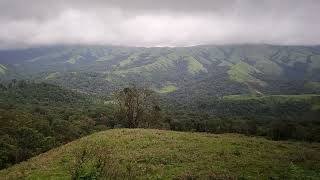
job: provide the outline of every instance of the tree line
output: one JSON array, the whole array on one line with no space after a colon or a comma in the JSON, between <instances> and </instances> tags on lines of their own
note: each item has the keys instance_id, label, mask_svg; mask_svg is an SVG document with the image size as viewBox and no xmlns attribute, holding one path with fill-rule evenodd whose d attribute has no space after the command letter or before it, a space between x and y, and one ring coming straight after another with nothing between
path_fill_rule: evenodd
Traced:
<instances>
[{"instance_id":1,"label":"tree line","mask_svg":"<svg viewBox=\"0 0 320 180\"><path fill-rule=\"evenodd\" d=\"M319 110L309 110L313 107L311 103L317 103L319 99L305 100L293 103L291 101L278 103L274 101L263 102L259 101L230 101L216 100L209 103L204 101L196 102L190 107L187 102L184 108L169 101L163 101L163 97L146 87L132 85L114 92L112 96L107 99L98 95L85 94L65 89L54 85L43 83L36 83L25 81L13 81L6 84L0 84L0 168L4 168L27 159L55 147L92 133L110 128L156 128L173 130L215 133L238 133L255 136L263 136L275 140L286 140L290 139L306 141L315 141L320 142L320 123L318 119Z\"/></svg>"}]
</instances>

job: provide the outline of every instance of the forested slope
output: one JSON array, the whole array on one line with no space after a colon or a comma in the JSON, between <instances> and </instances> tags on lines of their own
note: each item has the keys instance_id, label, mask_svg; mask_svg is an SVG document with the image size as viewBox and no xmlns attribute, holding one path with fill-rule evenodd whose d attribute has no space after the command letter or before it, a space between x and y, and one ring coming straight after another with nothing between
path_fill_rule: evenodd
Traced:
<instances>
[{"instance_id":1,"label":"forested slope","mask_svg":"<svg viewBox=\"0 0 320 180\"><path fill-rule=\"evenodd\" d=\"M170 86L172 91L161 91L182 96L186 94L197 96L203 95L208 96L214 95L216 96L249 93L258 94L290 94L319 93L320 71L320 53L319 46L288 46L258 45L230 45L218 46L212 45L202 46L169 48L163 47L148 48L105 46L63 46L47 47L19 50L0 50L0 63L11 70L10 76L23 78L27 77L33 79L57 84L74 89L90 92L110 92L131 82L142 84L147 84L157 91Z\"/></svg>"},{"instance_id":2,"label":"forested slope","mask_svg":"<svg viewBox=\"0 0 320 180\"><path fill-rule=\"evenodd\" d=\"M0 169L24 160L54 147L60 145L98 130L106 129L107 125L106 120L108 116L111 116L110 109L104 105L94 101L89 96L62 88L57 86L43 83L37 84L24 81L14 81L9 84L0 84L0 153Z\"/></svg>"}]
</instances>

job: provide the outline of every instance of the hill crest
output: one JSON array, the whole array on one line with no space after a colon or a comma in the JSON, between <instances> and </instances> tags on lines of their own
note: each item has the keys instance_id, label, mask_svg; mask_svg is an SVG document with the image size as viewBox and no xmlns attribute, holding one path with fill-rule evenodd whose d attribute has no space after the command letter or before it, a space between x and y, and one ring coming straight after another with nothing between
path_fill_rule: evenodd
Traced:
<instances>
[{"instance_id":1,"label":"hill crest","mask_svg":"<svg viewBox=\"0 0 320 180\"><path fill-rule=\"evenodd\" d=\"M132 177L140 179L157 178L167 179L178 178L207 178L214 177L217 179L225 179L248 178L252 179L261 178L313 178L318 177L320 171L319 167L320 147L318 143L285 142L276 142L257 137L247 137L242 135L230 134L221 134L223 135L200 133L189 133L159 130L141 129L115 129L101 132L85 137L60 147L4 170L0 171L0 176L10 179L21 178L55 178L66 179L70 178L70 167L75 160L76 156L75 152L83 150L85 148L91 149L94 155L100 157L101 152L106 154L105 158L110 158L107 162L106 168L112 168L103 173L108 177L128 178ZM84 176L89 176L95 168L91 166L93 162L89 158L85 163L81 172Z\"/></svg>"}]
</instances>

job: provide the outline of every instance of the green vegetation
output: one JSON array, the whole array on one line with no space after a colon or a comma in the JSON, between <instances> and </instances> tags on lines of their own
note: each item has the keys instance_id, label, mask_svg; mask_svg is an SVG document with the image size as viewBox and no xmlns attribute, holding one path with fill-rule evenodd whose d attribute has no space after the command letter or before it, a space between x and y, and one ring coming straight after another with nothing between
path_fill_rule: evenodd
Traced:
<instances>
[{"instance_id":1,"label":"green vegetation","mask_svg":"<svg viewBox=\"0 0 320 180\"><path fill-rule=\"evenodd\" d=\"M228 72L230 79L240 82L253 82L261 84L263 84L263 82L255 78L254 75L256 73L261 73L260 71L256 69L252 66L246 63L242 62L240 62L235 65L234 64Z\"/></svg>"},{"instance_id":2,"label":"green vegetation","mask_svg":"<svg viewBox=\"0 0 320 180\"><path fill-rule=\"evenodd\" d=\"M320 89L320 82L309 82L304 85L304 86L312 92L313 92Z\"/></svg>"},{"instance_id":3,"label":"green vegetation","mask_svg":"<svg viewBox=\"0 0 320 180\"><path fill-rule=\"evenodd\" d=\"M189 179L191 178L238 179L317 179L320 174L320 145L315 143L311 144L307 143L291 142L276 142L267 140L263 138L249 137L233 134L217 135L201 133L187 133L157 130L133 129L115 129L94 134L50 151L20 164L7 169L0 172L0 176L10 179L17 179L21 178L34 179L69 179L77 173L77 177L81 177L86 179L95 178L128 179ZM93 156L104 157L99 163ZM104 165L98 167L97 164Z\"/></svg>"},{"instance_id":4,"label":"green vegetation","mask_svg":"<svg viewBox=\"0 0 320 180\"><path fill-rule=\"evenodd\" d=\"M108 122L112 121L110 109L108 106L102 104L88 96L56 86L42 83L38 84L31 83L24 81L13 81L5 86L0 83L0 153L0 168L4 168L27 159L52 148L66 143L83 136L102 129L107 129Z\"/></svg>"},{"instance_id":5,"label":"green vegetation","mask_svg":"<svg viewBox=\"0 0 320 180\"><path fill-rule=\"evenodd\" d=\"M67 63L74 64L83 57L79 55L74 55L76 56L72 56L67 62Z\"/></svg>"},{"instance_id":6,"label":"green vegetation","mask_svg":"<svg viewBox=\"0 0 320 180\"><path fill-rule=\"evenodd\" d=\"M0 75L2 75L6 74L7 69L4 65L0 64Z\"/></svg>"},{"instance_id":7,"label":"green vegetation","mask_svg":"<svg viewBox=\"0 0 320 180\"><path fill-rule=\"evenodd\" d=\"M3 168L19 162L57 146L97 131L110 128L122 127L156 127L180 131L191 131L217 133L238 133L250 135L264 136L274 140L284 140L293 139L305 141L320 141L319 127L319 115L320 97L316 95L298 95L246 96L226 96L222 98L197 98L193 100L183 98L176 101L165 96L160 96L160 107L156 100L149 101L149 96L142 95L143 90L134 90L133 96L119 95L117 99L113 99L108 95L104 97L100 95L86 94L64 89L58 86L42 83L38 84L14 80L7 84L1 85L0 100L0 126L1 132L0 136L1 166ZM137 125L131 126L129 122L139 122ZM146 95L152 92L144 91ZM129 106L116 106L124 104ZM139 119L130 120L131 117ZM122 92L128 92L125 88ZM124 100L130 100L128 104ZM28 142L28 147L24 142Z\"/></svg>"},{"instance_id":8,"label":"green vegetation","mask_svg":"<svg viewBox=\"0 0 320 180\"><path fill-rule=\"evenodd\" d=\"M172 61L171 60L164 57L162 57L153 62L152 63L140 66L131 68L127 68L124 70L119 70L115 71L115 74L143 74L144 76L148 76L150 72L165 72L169 69L174 66ZM120 61L120 67L121 65L123 66L129 63L125 59L124 63L122 60L122 64Z\"/></svg>"},{"instance_id":9,"label":"green vegetation","mask_svg":"<svg viewBox=\"0 0 320 180\"><path fill-rule=\"evenodd\" d=\"M55 78L59 73L57 72L53 72L55 73L49 73L47 77L45 78L46 80Z\"/></svg>"},{"instance_id":10,"label":"green vegetation","mask_svg":"<svg viewBox=\"0 0 320 180\"><path fill-rule=\"evenodd\" d=\"M194 58L191 56L186 56L188 57L184 57L184 60L188 61L187 62L187 66L188 72L194 75L195 74L202 72L207 72L206 68Z\"/></svg>"},{"instance_id":11,"label":"green vegetation","mask_svg":"<svg viewBox=\"0 0 320 180\"><path fill-rule=\"evenodd\" d=\"M131 55L126 59L122 61L121 61L119 65L121 66L119 67L124 67L124 66L132 64L134 60L136 60L138 56L136 55L138 54L133 54Z\"/></svg>"},{"instance_id":12,"label":"green vegetation","mask_svg":"<svg viewBox=\"0 0 320 180\"><path fill-rule=\"evenodd\" d=\"M114 115L115 119L126 127L132 128L145 127L150 128L161 127L161 109L155 95L153 91L147 88L143 87L131 86L118 91L114 93L115 99L115 111Z\"/></svg>"},{"instance_id":13,"label":"green vegetation","mask_svg":"<svg viewBox=\"0 0 320 180\"><path fill-rule=\"evenodd\" d=\"M257 95L234 95L224 96L223 99L228 100L264 100L269 99L271 98L276 99L280 101L295 100L299 100L304 101L310 100L313 98L320 98L320 95L308 94L304 94L302 95Z\"/></svg>"},{"instance_id":14,"label":"green vegetation","mask_svg":"<svg viewBox=\"0 0 320 180\"><path fill-rule=\"evenodd\" d=\"M320 67L320 55L314 55L316 56L312 56L311 59L311 69L319 69Z\"/></svg>"},{"instance_id":15,"label":"green vegetation","mask_svg":"<svg viewBox=\"0 0 320 180\"><path fill-rule=\"evenodd\" d=\"M181 92L192 95L199 93L196 87L205 86L201 90L201 94L210 94L210 96L252 93L265 94L291 94L320 93L319 88L310 88L304 85L310 82L316 83L320 82L318 62L320 51L318 46L283 46L261 45L233 45L217 46L209 45L203 46L172 48L149 48L127 47L97 46L70 46L39 48L11 51L8 56L6 50L0 53L0 64L5 64L12 68L11 72L17 72L22 79L27 78L48 83L56 84L61 86L86 92L100 93L111 92L116 89L123 88L130 83L146 83L152 87L164 87L168 81L173 83L177 88L177 95ZM1 79L7 79L18 78L11 73L4 74L2 68ZM51 77L50 72L60 73ZM231 87L237 91L228 92ZM69 72L77 72L76 76Z\"/></svg>"},{"instance_id":16,"label":"green vegetation","mask_svg":"<svg viewBox=\"0 0 320 180\"><path fill-rule=\"evenodd\" d=\"M172 48L150 48L99 46L61 46L4 51L0 51L0 169L12 167L0 172L0 177L39 179L57 178L88 179L107 177L111 179L202 179L316 179L319 175L319 145L315 142L320 142L320 89L319 46L232 45L218 46L203 46ZM133 130L119 129L102 132L77 141L70 142L101 130L117 128L138 128L155 128L178 131L199 132L203 133L188 133L154 130ZM154 88L156 92L147 89L131 87L146 87ZM222 133L238 133L253 137ZM66 144L71 143L56 149L50 149ZM36 157L45 151L49 152Z\"/></svg>"},{"instance_id":17,"label":"green vegetation","mask_svg":"<svg viewBox=\"0 0 320 180\"><path fill-rule=\"evenodd\" d=\"M257 61L254 66L258 69L263 73L267 75L274 76L281 76L282 72L283 74L283 69L276 63L272 61L268 60L266 62L266 60L264 61Z\"/></svg>"},{"instance_id":18,"label":"green vegetation","mask_svg":"<svg viewBox=\"0 0 320 180\"><path fill-rule=\"evenodd\" d=\"M169 93L173 92L177 90L177 89L178 88L173 85L168 85L163 87L158 91L161 93Z\"/></svg>"},{"instance_id":19,"label":"green vegetation","mask_svg":"<svg viewBox=\"0 0 320 180\"><path fill-rule=\"evenodd\" d=\"M293 139L307 141L320 141L320 133L319 119L320 113L319 109L320 103L320 95L282 95L256 96L248 95L246 96L235 95L231 96L227 96L222 99L218 98L202 99L198 98L191 102L180 100L180 105L173 101L169 101L171 106L168 107L170 113L166 119L169 125L171 130L207 132L216 133L224 133L229 132L253 135L264 136L274 140L284 140Z\"/></svg>"}]
</instances>

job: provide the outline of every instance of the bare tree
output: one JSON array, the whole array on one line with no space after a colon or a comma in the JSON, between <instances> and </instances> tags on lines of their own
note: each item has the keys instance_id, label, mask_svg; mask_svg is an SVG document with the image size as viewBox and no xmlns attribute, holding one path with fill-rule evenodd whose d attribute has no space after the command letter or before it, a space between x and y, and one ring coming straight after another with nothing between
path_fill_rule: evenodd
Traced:
<instances>
[{"instance_id":1,"label":"bare tree","mask_svg":"<svg viewBox=\"0 0 320 180\"><path fill-rule=\"evenodd\" d=\"M115 93L116 103L118 107L115 113L116 119L120 120L124 120L129 128L146 127L150 127L157 123L153 121L159 120L161 110L157 102L154 92L147 88L143 87L137 87L133 85L121 90Z\"/></svg>"}]
</instances>

